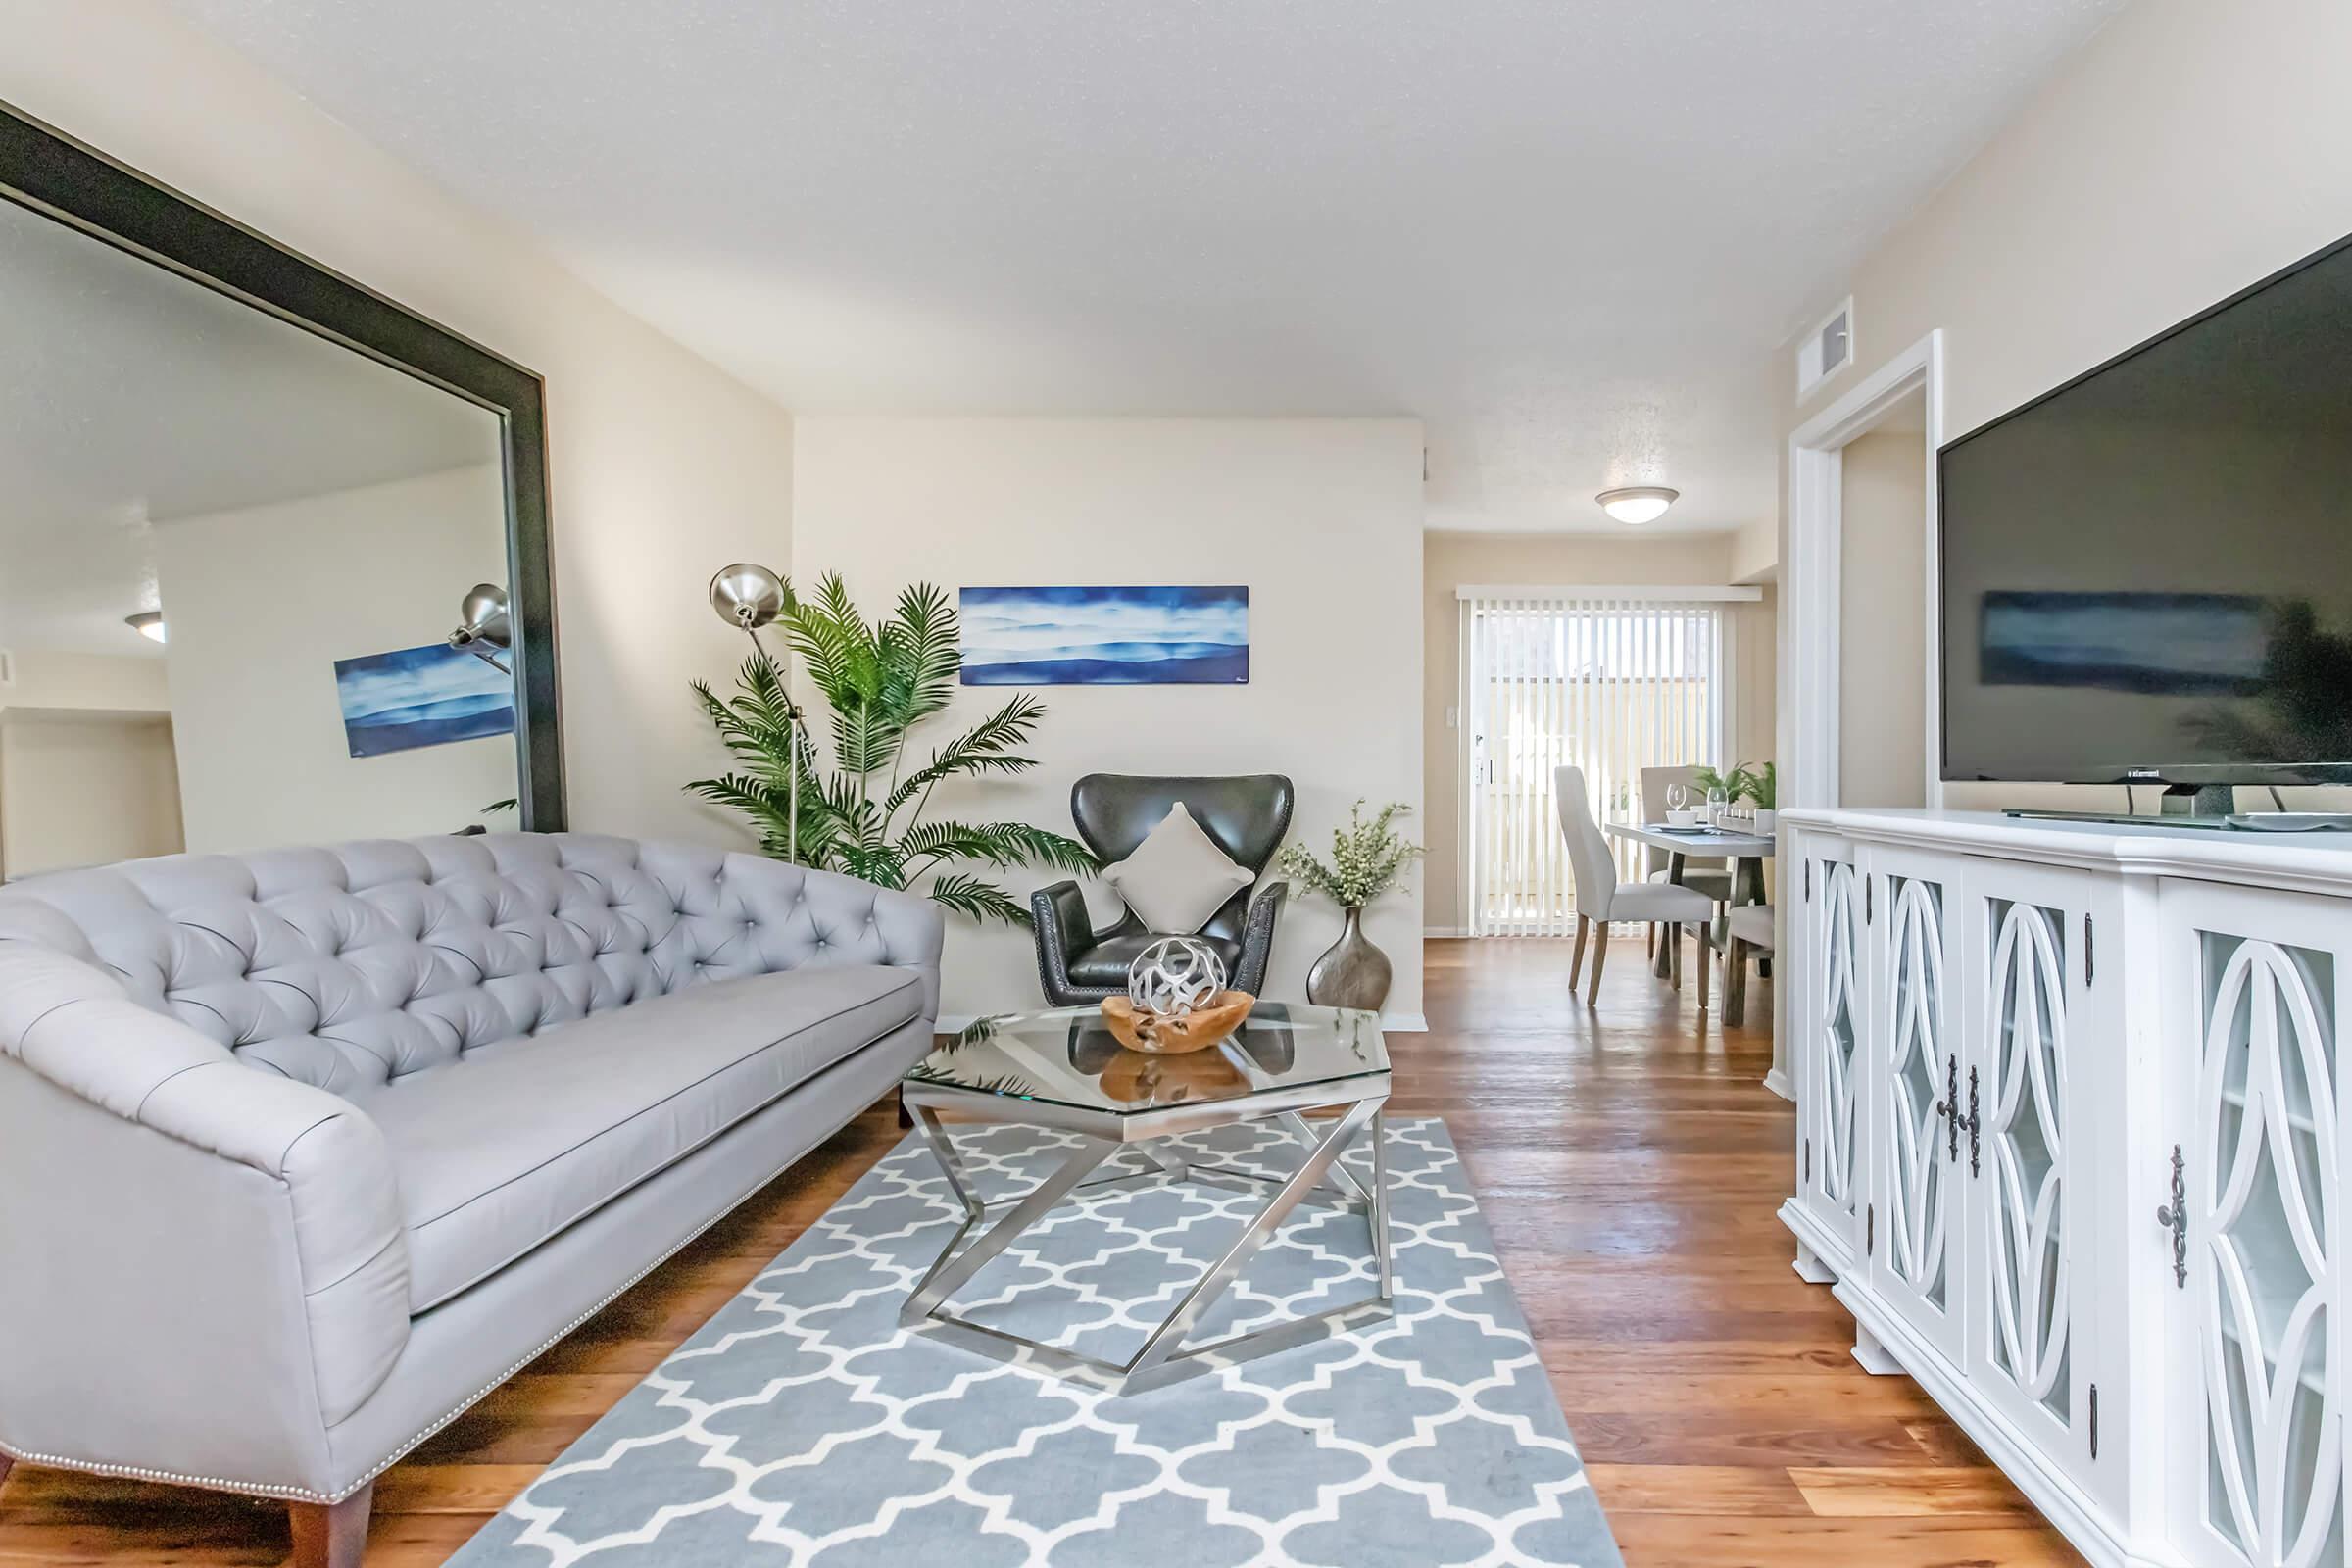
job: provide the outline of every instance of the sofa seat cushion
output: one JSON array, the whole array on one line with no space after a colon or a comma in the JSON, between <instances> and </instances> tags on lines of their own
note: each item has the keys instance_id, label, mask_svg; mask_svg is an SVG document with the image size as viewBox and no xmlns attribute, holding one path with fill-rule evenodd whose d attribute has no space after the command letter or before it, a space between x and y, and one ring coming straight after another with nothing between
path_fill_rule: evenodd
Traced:
<instances>
[{"instance_id":1,"label":"sofa seat cushion","mask_svg":"<svg viewBox=\"0 0 2352 1568\"><path fill-rule=\"evenodd\" d=\"M1165 938L1146 931L1105 937L1082 954L1068 959L1065 972L1072 985L1091 988L1109 987L1123 992L1127 986L1130 966L1148 948ZM1202 933L1193 938L1210 948L1224 964L1228 977L1237 972L1242 952L1241 943Z\"/></svg>"},{"instance_id":2,"label":"sofa seat cushion","mask_svg":"<svg viewBox=\"0 0 2352 1568\"><path fill-rule=\"evenodd\" d=\"M828 1067L919 1016L925 1002L922 978L911 970L844 965L709 982L471 1054L458 1063L403 1077L361 1100L389 1145L407 1232L413 1312L421 1312L463 1292Z\"/></svg>"}]
</instances>

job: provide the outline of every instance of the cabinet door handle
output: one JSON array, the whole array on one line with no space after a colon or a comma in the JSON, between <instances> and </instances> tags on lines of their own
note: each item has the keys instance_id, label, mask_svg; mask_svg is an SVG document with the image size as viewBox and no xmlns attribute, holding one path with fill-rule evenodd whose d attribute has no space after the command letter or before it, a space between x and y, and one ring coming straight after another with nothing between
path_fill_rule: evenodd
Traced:
<instances>
[{"instance_id":1,"label":"cabinet door handle","mask_svg":"<svg viewBox=\"0 0 2352 1568\"><path fill-rule=\"evenodd\" d=\"M1967 1119L1970 1138L1970 1153L1973 1178L1981 1175L1981 1117L1979 1100L1979 1071L1972 1065L1969 1074L1969 1113Z\"/></svg>"},{"instance_id":2,"label":"cabinet door handle","mask_svg":"<svg viewBox=\"0 0 2352 1568\"><path fill-rule=\"evenodd\" d=\"M2157 1221L2172 1232L2173 1265L2177 1288L2185 1289L2187 1274L2186 1212L2184 1171L2184 1159L2181 1148L2177 1145L2171 1155L2171 1204L2158 1208Z\"/></svg>"},{"instance_id":3,"label":"cabinet door handle","mask_svg":"<svg viewBox=\"0 0 2352 1568\"><path fill-rule=\"evenodd\" d=\"M1947 1163L1957 1163L1960 1123L1958 1104L1958 1082L1956 1054L1947 1056L1947 1083L1946 1096L1935 1103L1935 1112L1947 1120Z\"/></svg>"}]
</instances>

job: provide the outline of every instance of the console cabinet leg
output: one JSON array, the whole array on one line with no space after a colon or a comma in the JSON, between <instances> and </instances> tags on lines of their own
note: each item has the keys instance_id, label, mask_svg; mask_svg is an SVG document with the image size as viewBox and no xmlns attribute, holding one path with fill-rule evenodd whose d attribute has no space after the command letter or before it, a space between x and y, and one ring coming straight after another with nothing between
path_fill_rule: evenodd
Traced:
<instances>
[{"instance_id":1,"label":"console cabinet leg","mask_svg":"<svg viewBox=\"0 0 2352 1568\"><path fill-rule=\"evenodd\" d=\"M1874 1375L1898 1375L1904 1370L1870 1330L1857 1322L1853 1357L1864 1369Z\"/></svg>"},{"instance_id":2,"label":"console cabinet leg","mask_svg":"<svg viewBox=\"0 0 2352 1568\"><path fill-rule=\"evenodd\" d=\"M1796 1244L1794 1267L1796 1274L1807 1283L1819 1285L1836 1284L1838 1277L1837 1273L1819 1257L1811 1248L1801 1241Z\"/></svg>"},{"instance_id":3,"label":"console cabinet leg","mask_svg":"<svg viewBox=\"0 0 2352 1568\"><path fill-rule=\"evenodd\" d=\"M372 1488L372 1482L334 1504L297 1502L290 1505L293 1544L291 1568L361 1568L369 1515Z\"/></svg>"}]
</instances>

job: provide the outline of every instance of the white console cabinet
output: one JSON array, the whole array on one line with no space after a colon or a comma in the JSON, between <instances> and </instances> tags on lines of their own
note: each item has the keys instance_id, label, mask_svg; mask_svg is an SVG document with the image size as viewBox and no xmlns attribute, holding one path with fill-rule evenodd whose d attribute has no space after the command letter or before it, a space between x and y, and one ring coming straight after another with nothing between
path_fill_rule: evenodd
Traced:
<instances>
[{"instance_id":1,"label":"white console cabinet","mask_svg":"<svg viewBox=\"0 0 2352 1568\"><path fill-rule=\"evenodd\" d=\"M2338 1044L2352 980L2352 840L2018 821L1980 813L1785 811L1791 1070L1798 1102L1795 1193L1783 1207L1805 1278L1829 1284L1857 1320L1856 1356L1873 1371L1912 1374L2093 1563L2199 1568L2343 1568L2352 1477L2344 1166L2352 1105Z\"/></svg>"}]
</instances>

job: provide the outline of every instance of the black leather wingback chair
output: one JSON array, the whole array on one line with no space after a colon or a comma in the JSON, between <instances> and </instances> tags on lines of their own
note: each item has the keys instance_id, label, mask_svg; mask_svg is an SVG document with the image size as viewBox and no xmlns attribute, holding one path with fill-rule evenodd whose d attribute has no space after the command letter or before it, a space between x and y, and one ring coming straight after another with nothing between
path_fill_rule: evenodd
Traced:
<instances>
[{"instance_id":1,"label":"black leather wingback chair","mask_svg":"<svg viewBox=\"0 0 2352 1568\"><path fill-rule=\"evenodd\" d=\"M1285 776L1165 777L1089 774L1072 786L1071 811L1079 836L1106 863L1122 859L1181 802L1201 828L1238 864L1261 874L1288 834L1296 800L1292 781ZM1041 984L1051 1005L1078 1005L1125 992L1129 965L1155 938L1130 910L1107 931L1093 931L1083 893L1075 881L1065 881L1034 892L1032 907ZM1255 891L1241 888L1197 934L1223 957L1232 987L1257 994L1262 988L1276 923L1288 887L1276 880Z\"/></svg>"}]
</instances>

